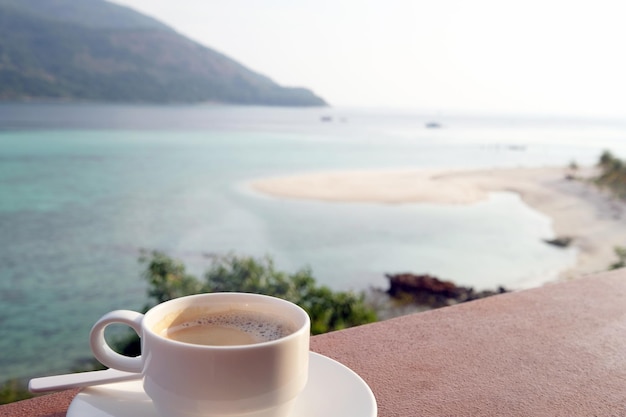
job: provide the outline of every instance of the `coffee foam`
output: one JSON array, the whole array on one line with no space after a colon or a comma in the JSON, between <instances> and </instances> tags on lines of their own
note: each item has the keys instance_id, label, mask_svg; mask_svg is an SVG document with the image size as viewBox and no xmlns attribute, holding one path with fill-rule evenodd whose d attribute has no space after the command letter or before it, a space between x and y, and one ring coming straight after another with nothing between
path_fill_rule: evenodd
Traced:
<instances>
[{"instance_id":1,"label":"coffee foam","mask_svg":"<svg viewBox=\"0 0 626 417\"><path fill-rule=\"evenodd\" d=\"M197 326L229 328L243 332L247 334L257 343L265 342L275 340L286 336L294 332L294 326L282 317L253 311L235 310L210 313L189 321L185 321L167 329L166 334L171 334L184 329Z\"/></svg>"}]
</instances>

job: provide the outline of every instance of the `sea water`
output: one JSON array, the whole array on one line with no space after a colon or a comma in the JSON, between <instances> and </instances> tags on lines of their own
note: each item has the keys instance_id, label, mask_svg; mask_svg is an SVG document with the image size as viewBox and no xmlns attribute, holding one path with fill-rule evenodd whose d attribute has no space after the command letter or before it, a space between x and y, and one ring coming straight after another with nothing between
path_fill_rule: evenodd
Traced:
<instances>
[{"instance_id":1,"label":"sea water","mask_svg":"<svg viewBox=\"0 0 626 417\"><path fill-rule=\"evenodd\" d=\"M515 193L492 193L487 200L467 205L344 203L279 199L258 194L247 185L251 179L304 172L356 169L528 167L594 163L605 148L620 154L626 126L611 121L455 115L436 115L441 128L428 130L424 125L434 117L427 112L324 108L300 109L216 106L129 106L117 105L17 103L0 105L0 380L65 372L91 356L88 344L89 328L104 312L121 308L139 310L148 302L138 259L141 250L159 250L184 262L198 277L210 263L207 254L234 254L273 257L278 268L291 272L310 266L318 283L339 290L364 290L370 287L386 288L385 274L403 272L426 273L480 289L497 287L526 288L548 281L575 262L576 252L547 246L541 239L553 237L550 218L525 205Z\"/></svg>"}]
</instances>

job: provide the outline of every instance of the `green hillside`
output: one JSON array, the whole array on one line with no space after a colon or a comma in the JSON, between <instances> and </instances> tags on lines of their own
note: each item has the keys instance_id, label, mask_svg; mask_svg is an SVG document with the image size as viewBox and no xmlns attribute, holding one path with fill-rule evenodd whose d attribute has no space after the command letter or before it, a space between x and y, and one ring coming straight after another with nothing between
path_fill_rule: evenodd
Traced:
<instances>
[{"instance_id":1,"label":"green hillside","mask_svg":"<svg viewBox=\"0 0 626 417\"><path fill-rule=\"evenodd\" d=\"M66 99L121 102L219 102L223 103L301 106L326 105L325 101L306 89L282 87L268 78L248 69L224 55L180 35L162 23L127 8L100 0L0 0L0 100L45 99Z\"/></svg>"}]
</instances>

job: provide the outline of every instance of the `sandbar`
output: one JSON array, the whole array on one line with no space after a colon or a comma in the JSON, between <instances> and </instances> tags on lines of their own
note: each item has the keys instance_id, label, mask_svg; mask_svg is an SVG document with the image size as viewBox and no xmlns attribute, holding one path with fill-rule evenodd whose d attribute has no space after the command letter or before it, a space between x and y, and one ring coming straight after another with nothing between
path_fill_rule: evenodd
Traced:
<instances>
[{"instance_id":1,"label":"sandbar","mask_svg":"<svg viewBox=\"0 0 626 417\"><path fill-rule=\"evenodd\" d=\"M391 204L420 203L459 204L470 204L487 198L490 192L507 191L519 194L524 202L552 219L555 236L572 238L572 245L578 249L576 265L560 274L561 280L606 270L616 259L613 247L626 245L626 223L623 219L626 203L615 198L589 181L596 171L591 167L578 169L574 171L560 167L543 167L472 170L431 170L409 169L399 170L318 172L289 176L254 180L249 185L258 192L280 198L307 199L340 202L361 202Z\"/></svg>"}]
</instances>

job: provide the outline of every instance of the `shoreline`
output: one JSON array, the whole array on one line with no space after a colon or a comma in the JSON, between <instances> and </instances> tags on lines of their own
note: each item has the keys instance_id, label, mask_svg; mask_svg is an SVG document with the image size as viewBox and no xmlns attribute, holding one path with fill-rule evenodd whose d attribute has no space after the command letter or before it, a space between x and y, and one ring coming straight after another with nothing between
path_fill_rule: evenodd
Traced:
<instances>
[{"instance_id":1,"label":"shoreline","mask_svg":"<svg viewBox=\"0 0 626 417\"><path fill-rule=\"evenodd\" d=\"M626 203L618 200L587 181L595 172L593 168L583 168L573 171L560 167L539 168L507 168L472 170L423 170L417 169L366 171L331 171L253 180L249 184L253 190L273 197L348 203L406 204L411 203L469 204L486 199L491 192L507 191L517 193L526 204L549 217L556 237L569 237L573 239L571 245L578 250L576 264L559 274L559 280L571 279L591 273L607 270L617 259L613 247L626 244L626 222L621 221L626 212ZM576 180L566 178L567 175L576 175Z\"/></svg>"}]
</instances>

